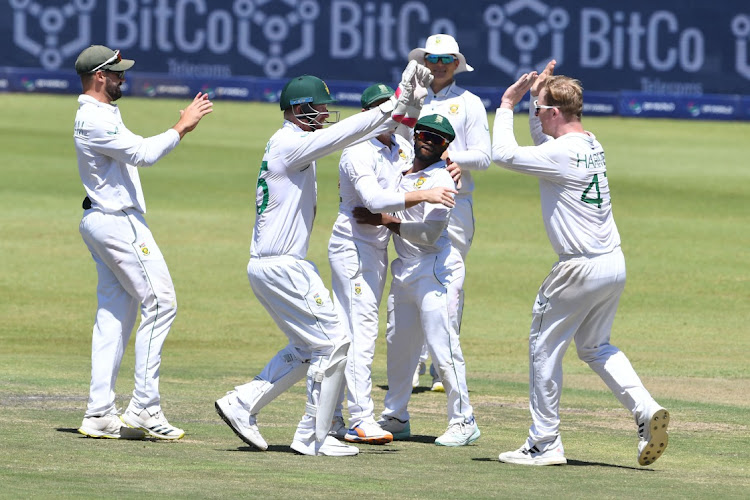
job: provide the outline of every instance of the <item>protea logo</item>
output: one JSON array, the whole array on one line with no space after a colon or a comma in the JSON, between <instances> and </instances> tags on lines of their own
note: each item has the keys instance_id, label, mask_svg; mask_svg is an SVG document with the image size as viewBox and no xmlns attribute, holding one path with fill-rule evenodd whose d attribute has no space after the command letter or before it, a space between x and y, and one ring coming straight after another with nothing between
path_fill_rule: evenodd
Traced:
<instances>
[{"instance_id":1,"label":"protea logo","mask_svg":"<svg viewBox=\"0 0 750 500\"><path fill-rule=\"evenodd\" d=\"M628 107L632 112L636 114L640 114L642 111L642 106L641 104L638 100L632 99L628 101Z\"/></svg>"},{"instance_id":2,"label":"protea logo","mask_svg":"<svg viewBox=\"0 0 750 500\"><path fill-rule=\"evenodd\" d=\"M688 111L691 116L696 117L700 115L701 113L699 106L694 103L693 101L687 103L687 109Z\"/></svg>"},{"instance_id":3,"label":"protea logo","mask_svg":"<svg viewBox=\"0 0 750 500\"><path fill-rule=\"evenodd\" d=\"M46 69L56 69L60 67L64 59L77 54L90 44L91 19L90 14L96 4L96 0L72 0L60 6L43 6L38 2L30 0L8 0L14 11L13 24L13 40L16 46L39 59L40 65ZM59 38L69 19L78 26L78 33L75 39L66 41Z\"/></svg>"},{"instance_id":4,"label":"protea logo","mask_svg":"<svg viewBox=\"0 0 750 500\"><path fill-rule=\"evenodd\" d=\"M270 77L284 77L288 67L299 63L314 53L315 30L314 22L321 12L317 0L286 0L282 2L270 2L266 0L235 0L233 10L238 19L238 43L237 48L240 54L259 66L262 66L265 74ZM267 43L265 49L254 46L251 42L253 27L261 32ZM298 47L290 47L288 43L289 38L300 39ZM300 30L299 36L291 32L296 29ZM274 6L279 13L269 12Z\"/></svg>"},{"instance_id":5,"label":"protea logo","mask_svg":"<svg viewBox=\"0 0 750 500\"><path fill-rule=\"evenodd\" d=\"M263 100L266 102L278 102L280 98L280 91L274 91L270 89L265 89L263 92Z\"/></svg>"},{"instance_id":6,"label":"protea logo","mask_svg":"<svg viewBox=\"0 0 750 500\"><path fill-rule=\"evenodd\" d=\"M543 67L550 59L556 59L558 63L562 63L564 48L563 30L569 25L569 13L560 7L552 8L538 0L513 0L502 6L491 5L484 12L484 19L488 29L488 57L491 64L513 78L539 67ZM513 60L502 55L510 53L514 48L517 53L517 59ZM549 35L549 43L542 48L542 42Z\"/></svg>"}]
</instances>

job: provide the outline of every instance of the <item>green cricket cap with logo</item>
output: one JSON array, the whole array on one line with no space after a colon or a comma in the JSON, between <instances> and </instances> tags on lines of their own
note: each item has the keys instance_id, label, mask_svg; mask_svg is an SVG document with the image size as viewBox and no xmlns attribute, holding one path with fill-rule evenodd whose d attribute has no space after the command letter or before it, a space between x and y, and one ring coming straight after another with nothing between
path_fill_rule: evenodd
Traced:
<instances>
[{"instance_id":1,"label":"green cricket cap with logo","mask_svg":"<svg viewBox=\"0 0 750 500\"><path fill-rule=\"evenodd\" d=\"M445 137L451 141L455 138L455 132L449 120L442 115L434 114L420 117L415 126L415 130L424 130L424 129L436 132Z\"/></svg>"},{"instance_id":2,"label":"green cricket cap with logo","mask_svg":"<svg viewBox=\"0 0 750 500\"><path fill-rule=\"evenodd\" d=\"M284 110L288 109L295 105L306 103L313 104L329 104L337 101L331 97L327 84L321 79L311 75L303 75L289 80L282 90L280 97L280 108Z\"/></svg>"},{"instance_id":3,"label":"green cricket cap with logo","mask_svg":"<svg viewBox=\"0 0 750 500\"><path fill-rule=\"evenodd\" d=\"M361 106L365 109L369 109L375 103L381 100L387 99L394 95L395 93L394 89L387 85L381 83L377 83L369 87L362 93L361 100Z\"/></svg>"},{"instance_id":4,"label":"green cricket cap with logo","mask_svg":"<svg viewBox=\"0 0 750 500\"><path fill-rule=\"evenodd\" d=\"M135 61L128 59L123 59L119 50L114 50L102 45L91 45L80 53L75 63L75 70L80 75L92 73L99 70L116 72L129 70L134 65Z\"/></svg>"}]
</instances>

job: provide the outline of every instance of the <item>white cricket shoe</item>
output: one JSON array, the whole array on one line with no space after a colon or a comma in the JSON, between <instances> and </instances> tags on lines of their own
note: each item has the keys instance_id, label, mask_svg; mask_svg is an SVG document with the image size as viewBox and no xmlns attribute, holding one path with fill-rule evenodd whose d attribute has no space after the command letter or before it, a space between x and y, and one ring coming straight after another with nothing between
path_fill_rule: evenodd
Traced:
<instances>
[{"instance_id":1,"label":"white cricket shoe","mask_svg":"<svg viewBox=\"0 0 750 500\"><path fill-rule=\"evenodd\" d=\"M334 415L332 422L331 428L329 431L328 435L333 437L337 439L344 439L348 431L348 427L346 425L344 421L343 416Z\"/></svg>"},{"instance_id":2,"label":"white cricket shoe","mask_svg":"<svg viewBox=\"0 0 750 500\"><path fill-rule=\"evenodd\" d=\"M412 387L415 388L419 386L420 380L420 376L426 374L426 366L425 362L420 361L417 366L414 373L412 383Z\"/></svg>"},{"instance_id":3,"label":"white cricket shoe","mask_svg":"<svg viewBox=\"0 0 750 500\"><path fill-rule=\"evenodd\" d=\"M393 435L393 440L405 439L411 436L409 420L403 421L391 416L382 415L381 419L377 423L378 426L385 431L389 432Z\"/></svg>"},{"instance_id":4,"label":"white cricket shoe","mask_svg":"<svg viewBox=\"0 0 750 500\"><path fill-rule=\"evenodd\" d=\"M435 445L453 447L469 445L478 439L481 434L473 416L461 422L457 422L449 425L445 433L435 440Z\"/></svg>"},{"instance_id":5,"label":"white cricket shoe","mask_svg":"<svg viewBox=\"0 0 750 500\"><path fill-rule=\"evenodd\" d=\"M393 435L389 432L383 429L371 418L362 421L350 429L348 431L344 439L348 442L371 444L375 445L380 444L386 444L393 441Z\"/></svg>"},{"instance_id":6,"label":"white cricket shoe","mask_svg":"<svg viewBox=\"0 0 750 500\"><path fill-rule=\"evenodd\" d=\"M430 364L430 373L432 377L432 381L431 390L433 392L439 392L444 393L445 389L441 379L438 373L433 364Z\"/></svg>"},{"instance_id":7,"label":"white cricket shoe","mask_svg":"<svg viewBox=\"0 0 750 500\"><path fill-rule=\"evenodd\" d=\"M117 414L111 414L98 417L85 417L78 432L86 436L94 438L125 439L142 439L146 434L139 429L132 429L123 424Z\"/></svg>"},{"instance_id":8,"label":"white cricket shoe","mask_svg":"<svg viewBox=\"0 0 750 500\"><path fill-rule=\"evenodd\" d=\"M299 454L311 456L330 456L334 457L347 456L355 456L359 453L359 449L341 442L328 434L322 442L317 442L314 436L308 441L302 441L295 438L290 447Z\"/></svg>"},{"instance_id":9,"label":"white cricket shoe","mask_svg":"<svg viewBox=\"0 0 750 500\"><path fill-rule=\"evenodd\" d=\"M176 440L184 437L184 430L171 425L161 411L159 411L152 415L145 409L139 410L133 407L132 403L120 418L126 426L136 429L141 429L151 436L159 439L170 440Z\"/></svg>"},{"instance_id":10,"label":"white cricket shoe","mask_svg":"<svg viewBox=\"0 0 750 500\"><path fill-rule=\"evenodd\" d=\"M642 421L638 423L638 432L640 439L638 447L638 463L642 466L650 465L658 459L666 448L668 444L668 433L667 429L670 421L670 413L660 405L653 410L643 416L647 417Z\"/></svg>"},{"instance_id":11,"label":"white cricket shoe","mask_svg":"<svg viewBox=\"0 0 750 500\"><path fill-rule=\"evenodd\" d=\"M215 408L217 413L222 419L242 441L256 448L261 451L265 451L269 448L267 443L260 433L257 424L256 416L251 414L246 410L242 406L237 399L237 391L230 391L226 395L215 402Z\"/></svg>"},{"instance_id":12,"label":"white cricket shoe","mask_svg":"<svg viewBox=\"0 0 750 500\"><path fill-rule=\"evenodd\" d=\"M554 442L543 451L540 451L537 445L533 446L530 449L527 444L515 451L504 452L499 455L499 460L506 463L522 465L541 466L566 464L567 461L564 455L564 449L559 435Z\"/></svg>"}]
</instances>

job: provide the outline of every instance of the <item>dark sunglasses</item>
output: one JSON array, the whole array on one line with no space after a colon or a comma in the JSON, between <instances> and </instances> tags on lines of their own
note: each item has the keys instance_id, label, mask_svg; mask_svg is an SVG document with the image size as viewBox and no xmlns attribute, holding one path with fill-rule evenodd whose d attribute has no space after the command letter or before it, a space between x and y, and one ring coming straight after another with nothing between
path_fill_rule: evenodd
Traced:
<instances>
[{"instance_id":1,"label":"dark sunglasses","mask_svg":"<svg viewBox=\"0 0 750 500\"><path fill-rule=\"evenodd\" d=\"M422 142L430 142L437 145L441 147L446 146L449 142L446 138L438 134L425 130L419 130L415 132L415 138Z\"/></svg>"},{"instance_id":2,"label":"dark sunglasses","mask_svg":"<svg viewBox=\"0 0 750 500\"><path fill-rule=\"evenodd\" d=\"M429 54L425 56L425 61L432 64L436 64L440 62L444 64L448 64L452 63L456 60L455 56L448 54Z\"/></svg>"},{"instance_id":3,"label":"dark sunglasses","mask_svg":"<svg viewBox=\"0 0 750 500\"><path fill-rule=\"evenodd\" d=\"M112 74L116 76L117 76L117 78L121 80L124 79L125 71L117 71L105 70L101 70Z\"/></svg>"}]
</instances>

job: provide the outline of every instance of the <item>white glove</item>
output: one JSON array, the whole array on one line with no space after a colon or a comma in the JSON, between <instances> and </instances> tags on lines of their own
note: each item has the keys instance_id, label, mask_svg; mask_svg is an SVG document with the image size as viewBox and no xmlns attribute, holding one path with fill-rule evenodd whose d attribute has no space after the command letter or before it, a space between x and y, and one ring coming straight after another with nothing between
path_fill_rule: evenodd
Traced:
<instances>
[{"instance_id":1,"label":"white glove","mask_svg":"<svg viewBox=\"0 0 750 500\"><path fill-rule=\"evenodd\" d=\"M392 106L391 118L397 122L402 123L406 116L407 108L414 98L414 90L416 82L415 76L418 64L416 61L412 60L407 65L402 74L402 78L396 91L389 101ZM385 108L380 108L385 111Z\"/></svg>"},{"instance_id":2,"label":"white glove","mask_svg":"<svg viewBox=\"0 0 750 500\"><path fill-rule=\"evenodd\" d=\"M428 68L420 64L416 68L414 79L414 90L412 100L407 104L405 116L401 123L413 129L420 115L424 100L428 93L427 88L431 83L434 77Z\"/></svg>"}]
</instances>

